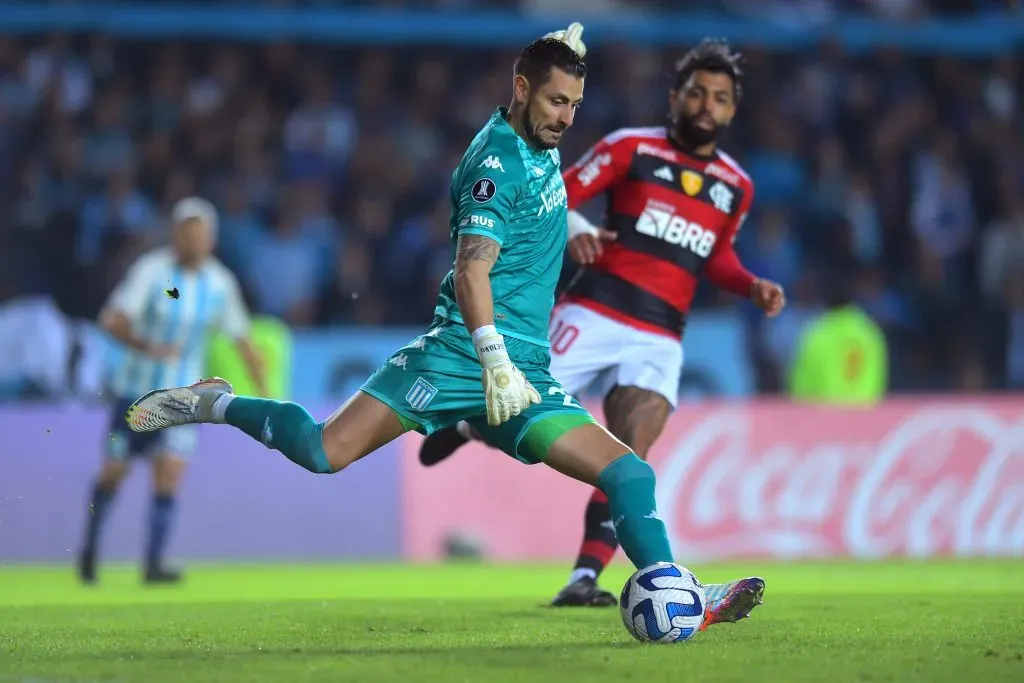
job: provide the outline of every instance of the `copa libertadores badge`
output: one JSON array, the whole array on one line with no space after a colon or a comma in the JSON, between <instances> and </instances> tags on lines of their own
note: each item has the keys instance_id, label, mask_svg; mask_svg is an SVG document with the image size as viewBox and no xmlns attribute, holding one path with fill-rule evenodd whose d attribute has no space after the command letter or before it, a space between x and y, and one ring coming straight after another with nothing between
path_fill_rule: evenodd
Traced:
<instances>
[{"instance_id":1,"label":"copa libertadores badge","mask_svg":"<svg viewBox=\"0 0 1024 683\"><path fill-rule=\"evenodd\" d=\"M479 203L484 203L488 201L494 196L496 189L495 183L488 178L482 178L475 183L471 191L473 200Z\"/></svg>"}]
</instances>

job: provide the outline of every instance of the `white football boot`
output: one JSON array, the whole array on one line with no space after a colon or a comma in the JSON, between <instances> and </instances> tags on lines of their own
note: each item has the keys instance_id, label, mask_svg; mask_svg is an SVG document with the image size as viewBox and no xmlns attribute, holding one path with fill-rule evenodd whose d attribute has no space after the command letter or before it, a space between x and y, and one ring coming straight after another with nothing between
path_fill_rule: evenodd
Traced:
<instances>
[{"instance_id":1,"label":"white football boot","mask_svg":"<svg viewBox=\"0 0 1024 683\"><path fill-rule=\"evenodd\" d=\"M212 422L213 405L218 398L225 394L233 393L233 386L226 380L212 376L189 386L155 390L148 393L137 400L127 409L125 418L131 430L135 432L151 432L175 426L194 423Z\"/></svg>"}]
</instances>

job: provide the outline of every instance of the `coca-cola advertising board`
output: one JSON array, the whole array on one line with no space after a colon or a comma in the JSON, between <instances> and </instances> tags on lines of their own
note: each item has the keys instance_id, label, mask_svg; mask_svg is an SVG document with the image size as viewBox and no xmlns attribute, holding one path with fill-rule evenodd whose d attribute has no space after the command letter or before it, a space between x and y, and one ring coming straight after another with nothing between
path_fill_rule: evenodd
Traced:
<instances>
[{"instance_id":1,"label":"coca-cola advertising board","mask_svg":"<svg viewBox=\"0 0 1024 683\"><path fill-rule=\"evenodd\" d=\"M802 406L783 401L683 406L676 411L648 459L658 472L658 506L677 554L686 561L768 557L1014 556L1024 554L1024 398L972 400L895 400L873 409L842 409ZM582 513L590 490L542 466L527 467L475 443L432 470L420 467L413 452L404 454L403 552L414 559L437 559L452 534L478 542L488 557L500 560L566 559L574 555L582 530ZM419 438L408 438L405 445L409 452L418 449Z\"/></svg>"}]
</instances>

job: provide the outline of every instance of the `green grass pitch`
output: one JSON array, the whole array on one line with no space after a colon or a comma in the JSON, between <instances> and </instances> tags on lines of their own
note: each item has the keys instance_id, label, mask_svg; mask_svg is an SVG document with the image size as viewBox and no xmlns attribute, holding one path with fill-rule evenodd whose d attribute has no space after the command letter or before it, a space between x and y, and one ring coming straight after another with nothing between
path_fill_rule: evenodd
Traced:
<instances>
[{"instance_id":1,"label":"green grass pitch","mask_svg":"<svg viewBox=\"0 0 1024 683\"><path fill-rule=\"evenodd\" d=\"M751 683L814 681L946 681L964 683L1024 680L1024 563L1020 562L933 562L701 565L691 567L706 583L756 573L767 579L765 602L744 622L713 627L688 643L672 646L640 645L625 632L616 609L554 610L544 605L568 573L562 566L418 565L192 566L183 587L143 588L134 567L107 568L98 587L79 588L67 567L0 566L0 683L73 681L222 683L271 681L468 682L741 681ZM618 592L629 573L621 563L608 572L602 583Z\"/></svg>"}]
</instances>

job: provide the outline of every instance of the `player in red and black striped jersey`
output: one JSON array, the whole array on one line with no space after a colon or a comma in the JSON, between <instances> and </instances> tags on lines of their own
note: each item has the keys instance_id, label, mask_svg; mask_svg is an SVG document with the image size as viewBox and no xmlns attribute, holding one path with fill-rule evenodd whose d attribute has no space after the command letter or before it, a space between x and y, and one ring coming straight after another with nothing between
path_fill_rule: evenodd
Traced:
<instances>
[{"instance_id":1,"label":"player in red and black striped jersey","mask_svg":"<svg viewBox=\"0 0 1024 683\"><path fill-rule=\"evenodd\" d=\"M574 256L588 266L570 286L561 301L575 302L634 328L681 339L687 314L701 275L706 275L715 285L748 298L756 279L741 266L731 245L750 207L754 191L752 182L736 162L720 151L705 153L685 148L662 127L621 129L602 139L584 158L564 174L570 211ZM603 230L591 226L575 209L601 194L607 194L607 207Z\"/></svg>"},{"instance_id":2,"label":"player in red and black striped jersey","mask_svg":"<svg viewBox=\"0 0 1024 683\"><path fill-rule=\"evenodd\" d=\"M734 117L741 94L739 59L724 43L707 40L680 60L669 96L669 127L622 129L605 137L563 175L568 195L570 251L575 260L585 266L560 299L551 320L552 373L570 395L610 376L604 408L609 430L643 458L654 444L677 400L682 364L681 338L699 278L705 276L718 286L750 300L770 316L778 315L786 301L781 286L750 274L741 264L732 245L753 202L754 185L739 165L716 146ZM605 496L596 489L585 514L585 538L569 583L554 600L554 605L615 605L615 596L597 587L596 579L618 547ZM735 590L746 590L758 597L762 588L744 580L709 587L708 624L743 617L755 601L736 600ZM421 449L421 461L427 466L441 461L474 436L466 425L458 430L430 435ZM608 198L603 227L594 226L574 209L602 194Z\"/></svg>"}]
</instances>

